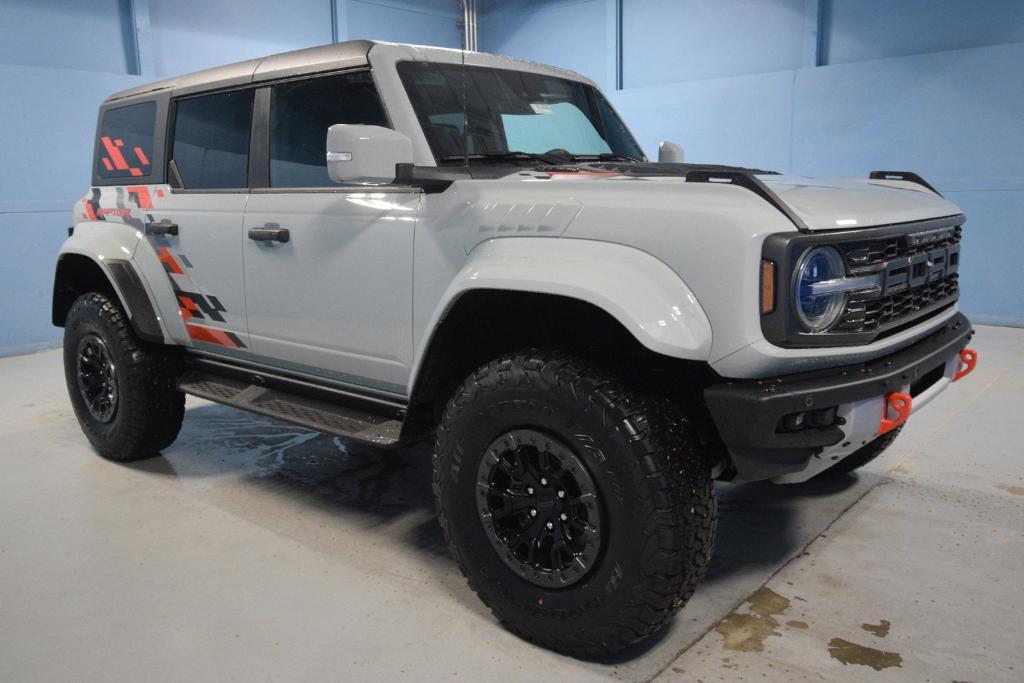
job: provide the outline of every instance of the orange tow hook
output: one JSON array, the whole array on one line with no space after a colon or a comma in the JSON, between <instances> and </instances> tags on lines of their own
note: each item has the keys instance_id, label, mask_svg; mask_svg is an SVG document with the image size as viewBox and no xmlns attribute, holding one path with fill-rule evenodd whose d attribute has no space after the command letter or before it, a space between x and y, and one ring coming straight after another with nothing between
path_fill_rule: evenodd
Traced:
<instances>
[{"instance_id":1,"label":"orange tow hook","mask_svg":"<svg viewBox=\"0 0 1024 683\"><path fill-rule=\"evenodd\" d=\"M883 414L880 423L879 430L879 434L885 434L895 429L907 421L912 409L912 397L908 394L897 392L890 392L884 396ZM888 417L890 409L896 412L898 417L892 420Z\"/></svg>"},{"instance_id":2,"label":"orange tow hook","mask_svg":"<svg viewBox=\"0 0 1024 683\"><path fill-rule=\"evenodd\" d=\"M965 348L959 354L960 361L966 366L955 373L952 381L956 382L972 372L975 368L979 354L974 349Z\"/></svg>"}]
</instances>

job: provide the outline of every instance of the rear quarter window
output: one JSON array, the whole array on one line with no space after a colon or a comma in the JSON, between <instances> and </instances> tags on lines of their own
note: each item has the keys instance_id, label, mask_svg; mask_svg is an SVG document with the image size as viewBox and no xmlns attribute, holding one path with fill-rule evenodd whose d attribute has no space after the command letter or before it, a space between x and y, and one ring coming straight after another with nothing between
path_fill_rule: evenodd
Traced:
<instances>
[{"instance_id":1,"label":"rear quarter window","mask_svg":"<svg viewBox=\"0 0 1024 683\"><path fill-rule=\"evenodd\" d=\"M152 174L152 164L157 105L154 101L107 109L103 115L100 128L96 159L97 176L102 179L124 178L128 179L148 177Z\"/></svg>"}]
</instances>

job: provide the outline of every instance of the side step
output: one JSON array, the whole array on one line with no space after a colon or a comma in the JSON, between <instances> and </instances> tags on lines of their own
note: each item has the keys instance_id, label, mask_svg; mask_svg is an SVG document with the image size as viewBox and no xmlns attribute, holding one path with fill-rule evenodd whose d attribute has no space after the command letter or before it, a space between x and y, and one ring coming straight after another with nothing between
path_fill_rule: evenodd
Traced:
<instances>
[{"instance_id":1,"label":"side step","mask_svg":"<svg viewBox=\"0 0 1024 683\"><path fill-rule=\"evenodd\" d=\"M402 421L323 401L196 370L186 372L178 384L178 388L185 393L212 401L299 425L313 430L362 442L383 448L398 447Z\"/></svg>"}]
</instances>

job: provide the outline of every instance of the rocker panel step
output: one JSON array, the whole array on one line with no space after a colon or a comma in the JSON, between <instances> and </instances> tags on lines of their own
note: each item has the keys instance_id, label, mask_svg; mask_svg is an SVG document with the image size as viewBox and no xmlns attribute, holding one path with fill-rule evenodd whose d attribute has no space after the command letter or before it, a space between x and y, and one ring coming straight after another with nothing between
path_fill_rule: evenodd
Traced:
<instances>
[{"instance_id":1,"label":"rocker panel step","mask_svg":"<svg viewBox=\"0 0 1024 683\"><path fill-rule=\"evenodd\" d=\"M178 388L183 392L208 400L295 424L328 434L334 435L384 448L398 447L402 423L398 420L278 390L259 386L234 379L193 370L186 373L178 383Z\"/></svg>"}]
</instances>

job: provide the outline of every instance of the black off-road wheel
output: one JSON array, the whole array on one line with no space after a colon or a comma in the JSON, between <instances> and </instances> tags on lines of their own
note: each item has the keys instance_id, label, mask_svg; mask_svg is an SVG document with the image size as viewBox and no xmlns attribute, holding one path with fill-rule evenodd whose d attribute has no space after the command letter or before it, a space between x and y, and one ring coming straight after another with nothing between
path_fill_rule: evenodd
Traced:
<instances>
[{"instance_id":1,"label":"black off-road wheel","mask_svg":"<svg viewBox=\"0 0 1024 683\"><path fill-rule=\"evenodd\" d=\"M866 465L874 460L890 447L904 427L901 425L895 429L875 439L819 474L817 478L832 478L839 477L852 472Z\"/></svg>"},{"instance_id":2,"label":"black off-road wheel","mask_svg":"<svg viewBox=\"0 0 1024 683\"><path fill-rule=\"evenodd\" d=\"M69 396L77 418L89 442L105 458L119 462L128 462L156 455L174 441L180 429L184 413L185 395L177 389L176 383L182 369L180 352L174 348L151 344L137 338L127 317L117 301L106 294L94 292L81 295L73 304L66 319L64 338L64 367Z\"/></svg>"},{"instance_id":3,"label":"black off-road wheel","mask_svg":"<svg viewBox=\"0 0 1024 683\"><path fill-rule=\"evenodd\" d=\"M448 403L438 433L434 457L434 487L439 518L447 543L469 584L500 621L519 636L561 653L588 658L610 654L654 633L687 602L706 570L712 553L716 516L714 493L708 465L701 456L688 421L661 401L646 399L604 371L562 353L530 349L490 362L467 379Z\"/></svg>"}]
</instances>

